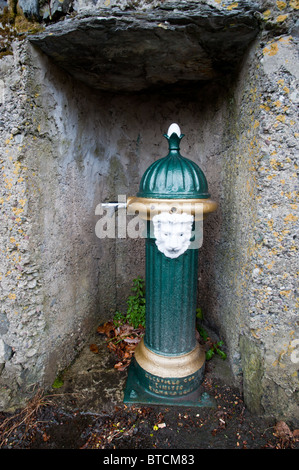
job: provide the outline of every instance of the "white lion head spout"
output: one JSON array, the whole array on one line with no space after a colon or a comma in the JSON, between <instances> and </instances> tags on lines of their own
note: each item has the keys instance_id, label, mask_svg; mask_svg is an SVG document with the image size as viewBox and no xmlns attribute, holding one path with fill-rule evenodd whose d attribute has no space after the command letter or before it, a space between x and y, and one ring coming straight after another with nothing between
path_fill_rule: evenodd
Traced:
<instances>
[{"instance_id":1,"label":"white lion head spout","mask_svg":"<svg viewBox=\"0 0 299 470\"><path fill-rule=\"evenodd\" d=\"M187 250L189 246L192 233L192 226L194 217L185 213L177 214L167 212L163 212L153 217L154 231L154 235L156 239L156 244L159 250L168 258L177 258Z\"/></svg>"}]
</instances>

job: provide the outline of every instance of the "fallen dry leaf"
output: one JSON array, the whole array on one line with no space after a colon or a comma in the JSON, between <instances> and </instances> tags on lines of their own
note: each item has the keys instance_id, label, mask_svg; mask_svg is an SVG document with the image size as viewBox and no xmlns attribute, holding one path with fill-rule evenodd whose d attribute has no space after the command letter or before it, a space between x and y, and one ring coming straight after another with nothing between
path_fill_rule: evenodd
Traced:
<instances>
[{"instance_id":1,"label":"fallen dry leaf","mask_svg":"<svg viewBox=\"0 0 299 470\"><path fill-rule=\"evenodd\" d=\"M97 329L98 334L104 334L107 338L107 348L117 356L118 361L113 367L121 371L127 368L130 363L134 353L135 348L140 341L144 334L145 330L143 327L134 328L134 327L128 324L119 325L119 326L114 325L113 321L109 321L101 325ZM93 348L92 348L93 352L97 351Z\"/></svg>"},{"instance_id":2,"label":"fallen dry leaf","mask_svg":"<svg viewBox=\"0 0 299 470\"><path fill-rule=\"evenodd\" d=\"M44 442L47 442L50 438L50 436L45 433L47 432L44 432L42 436Z\"/></svg>"},{"instance_id":3,"label":"fallen dry leaf","mask_svg":"<svg viewBox=\"0 0 299 470\"><path fill-rule=\"evenodd\" d=\"M283 421L278 421L274 428L275 430L274 434L278 439L279 437L282 447L287 447L291 446L294 439L293 434L290 429L288 425Z\"/></svg>"},{"instance_id":4,"label":"fallen dry leaf","mask_svg":"<svg viewBox=\"0 0 299 470\"><path fill-rule=\"evenodd\" d=\"M277 437L284 438L292 438L293 436L293 435L290 429L287 424L283 421L279 421L275 426L275 432Z\"/></svg>"},{"instance_id":5,"label":"fallen dry leaf","mask_svg":"<svg viewBox=\"0 0 299 470\"><path fill-rule=\"evenodd\" d=\"M123 358L123 359L127 359L131 358L132 354L132 352L125 352Z\"/></svg>"},{"instance_id":6,"label":"fallen dry leaf","mask_svg":"<svg viewBox=\"0 0 299 470\"><path fill-rule=\"evenodd\" d=\"M137 344L140 342L140 338L124 338L124 340L126 343L130 343Z\"/></svg>"},{"instance_id":7,"label":"fallen dry leaf","mask_svg":"<svg viewBox=\"0 0 299 470\"><path fill-rule=\"evenodd\" d=\"M101 325L97 328L97 332L100 334L103 334L106 335L109 339L111 336L112 331L114 333L116 328L112 321L108 321L110 322L107 322L102 325Z\"/></svg>"},{"instance_id":8,"label":"fallen dry leaf","mask_svg":"<svg viewBox=\"0 0 299 470\"><path fill-rule=\"evenodd\" d=\"M119 326L119 332L118 334L126 335L130 335L134 330L134 327L130 325L126 324Z\"/></svg>"},{"instance_id":9,"label":"fallen dry leaf","mask_svg":"<svg viewBox=\"0 0 299 470\"><path fill-rule=\"evenodd\" d=\"M114 368L115 368L120 371L122 371L126 369L128 367L129 363L126 363L120 362L116 364L115 363Z\"/></svg>"},{"instance_id":10,"label":"fallen dry leaf","mask_svg":"<svg viewBox=\"0 0 299 470\"><path fill-rule=\"evenodd\" d=\"M99 351L98 346L95 344L91 344L89 347L91 352L95 353L96 355Z\"/></svg>"}]
</instances>

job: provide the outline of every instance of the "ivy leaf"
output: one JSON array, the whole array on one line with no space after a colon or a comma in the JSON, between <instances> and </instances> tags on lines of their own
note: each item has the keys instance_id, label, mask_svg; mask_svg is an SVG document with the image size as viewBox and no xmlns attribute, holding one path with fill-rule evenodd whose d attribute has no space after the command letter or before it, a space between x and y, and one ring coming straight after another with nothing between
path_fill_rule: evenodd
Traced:
<instances>
[{"instance_id":1,"label":"ivy leaf","mask_svg":"<svg viewBox=\"0 0 299 470\"><path fill-rule=\"evenodd\" d=\"M217 348L216 347L216 351L219 356L224 360L225 360L227 356L226 353L225 353L221 350Z\"/></svg>"},{"instance_id":2,"label":"ivy leaf","mask_svg":"<svg viewBox=\"0 0 299 470\"><path fill-rule=\"evenodd\" d=\"M204 328L203 328L199 326L198 325L197 329L200 335L204 341L207 341L209 336L208 335L208 334Z\"/></svg>"},{"instance_id":3,"label":"ivy leaf","mask_svg":"<svg viewBox=\"0 0 299 470\"><path fill-rule=\"evenodd\" d=\"M206 353L206 359L207 361L211 359L212 358L214 354L214 350L213 349L209 349Z\"/></svg>"}]
</instances>

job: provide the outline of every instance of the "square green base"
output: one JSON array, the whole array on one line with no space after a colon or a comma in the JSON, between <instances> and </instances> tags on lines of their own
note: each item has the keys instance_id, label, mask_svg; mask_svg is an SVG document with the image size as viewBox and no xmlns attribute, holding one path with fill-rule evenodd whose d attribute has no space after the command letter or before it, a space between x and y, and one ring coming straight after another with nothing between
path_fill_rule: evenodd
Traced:
<instances>
[{"instance_id":1,"label":"square green base","mask_svg":"<svg viewBox=\"0 0 299 470\"><path fill-rule=\"evenodd\" d=\"M216 401L205 392L202 391L200 387L195 391L187 395L174 397L160 396L147 391L140 382L136 372L136 362L134 358L130 365L124 393L124 398L123 402L127 404L159 405L167 405L193 407L216 407Z\"/></svg>"}]
</instances>

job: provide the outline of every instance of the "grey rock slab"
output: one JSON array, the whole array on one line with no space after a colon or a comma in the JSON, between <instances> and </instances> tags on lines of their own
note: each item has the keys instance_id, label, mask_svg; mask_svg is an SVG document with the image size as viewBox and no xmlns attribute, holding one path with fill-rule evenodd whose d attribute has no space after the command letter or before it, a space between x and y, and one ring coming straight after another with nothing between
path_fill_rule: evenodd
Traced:
<instances>
[{"instance_id":1,"label":"grey rock slab","mask_svg":"<svg viewBox=\"0 0 299 470\"><path fill-rule=\"evenodd\" d=\"M29 37L30 42L37 46L60 66L77 79L95 89L113 91L132 92L166 85L210 80L222 76L224 72L232 71L239 62L249 44L259 32L259 24L256 14L256 4L252 2L249 9L247 2L241 2L241 7L233 10L220 10L195 2L179 2L171 4L172 8L158 8L149 10L145 13L140 11L121 11L116 8L99 10L95 13L82 14L48 26L44 32Z\"/></svg>"}]
</instances>

